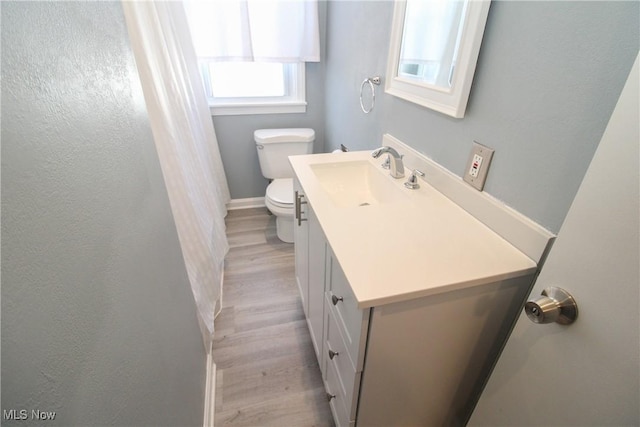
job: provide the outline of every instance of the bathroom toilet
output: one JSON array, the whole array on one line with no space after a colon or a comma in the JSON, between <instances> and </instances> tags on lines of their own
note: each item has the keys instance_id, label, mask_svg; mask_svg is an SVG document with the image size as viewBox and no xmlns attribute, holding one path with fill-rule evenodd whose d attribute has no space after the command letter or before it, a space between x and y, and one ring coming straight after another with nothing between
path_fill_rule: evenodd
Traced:
<instances>
[{"instance_id":1,"label":"bathroom toilet","mask_svg":"<svg viewBox=\"0 0 640 427\"><path fill-rule=\"evenodd\" d=\"M293 243L294 221L294 210L293 171L288 160L288 156L296 155L309 154L313 153L313 144L315 137L314 129L304 128L290 128L288 129L264 129L256 130L254 134L260 167L263 176L271 181L266 190L265 199L265 204L269 211L276 216L277 237L281 240L288 243Z\"/></svg>"}]
</instances>

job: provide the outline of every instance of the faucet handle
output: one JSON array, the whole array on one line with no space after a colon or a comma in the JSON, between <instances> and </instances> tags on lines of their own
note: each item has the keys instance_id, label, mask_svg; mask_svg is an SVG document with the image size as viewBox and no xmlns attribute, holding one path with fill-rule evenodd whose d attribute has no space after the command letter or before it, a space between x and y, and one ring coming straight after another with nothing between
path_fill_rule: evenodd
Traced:
<instances>
[{"instance_id":1,"label":"faucet handle","mask_svg":"<svg viewBox=\"0 0 640 427\"><path fill-rule=\"evenodd\" d=\"M381 165L383 169L390 169L390 157L391 156L387 155L385 160Z\"/></svg>"},{"instance_id":2,"label":"faucet handle","mask_svg":"<svg viewBox=\"0 0 640 427\"><path fill-rule=\"evenodd\" d=\"M417 176L424 177L425 177L425 175L422 171L415 169L414 169L411 174L407 181L404 184L404 186L410 189L417 189L420 187Z\"/></svg>"}]
</instances>

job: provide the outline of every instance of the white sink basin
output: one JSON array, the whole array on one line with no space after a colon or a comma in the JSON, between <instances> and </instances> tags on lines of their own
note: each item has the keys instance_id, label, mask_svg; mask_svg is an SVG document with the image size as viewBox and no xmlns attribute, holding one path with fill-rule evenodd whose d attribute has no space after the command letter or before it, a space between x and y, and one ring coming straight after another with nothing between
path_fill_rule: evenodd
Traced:
<instances>
[{"instance_id":1,"label":"white sink basin","mask_svg":"<svg viewBox=\"0 0 640 427\"><path fill-rule=\"evenodd\" d=\"M388 171L379 170L369 161L360 160L343 162L311 164L310 168L316 176L321 186L336 207L350 207L365 206L390 203L406 200L407 195L403 193L402 188L394 184L394 179L388 175Z\"/></svg>"}]
</instances>

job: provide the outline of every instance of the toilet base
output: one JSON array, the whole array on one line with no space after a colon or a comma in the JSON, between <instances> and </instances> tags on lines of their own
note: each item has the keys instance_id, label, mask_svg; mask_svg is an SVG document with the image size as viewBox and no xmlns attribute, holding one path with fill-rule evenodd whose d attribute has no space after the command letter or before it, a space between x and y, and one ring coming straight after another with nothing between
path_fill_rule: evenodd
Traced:
<instances>
[{"instance_id":1,"label":"toilet base","mask_svg":"<svg viewBox=\"0 0 640 427\"><path fill-rule=\"evenodd\" d=\"M294 224L293 217L276 216L276 225L277 237L282 241L288 243L294 243Z\"/></svg>"},{"instance_id":2,"label":"toilet base","mask_svg":"<svg viewBox=\"0 0 640 427\"><path fill-rule=\"evenodd\" d=\"M284 208L273 204L269 198L265 196L265 204L267 208L276 218L277 237L284 242L289 243L294 243L294 210L292 205L291 208Z\"/></svg>"}]
</instances>

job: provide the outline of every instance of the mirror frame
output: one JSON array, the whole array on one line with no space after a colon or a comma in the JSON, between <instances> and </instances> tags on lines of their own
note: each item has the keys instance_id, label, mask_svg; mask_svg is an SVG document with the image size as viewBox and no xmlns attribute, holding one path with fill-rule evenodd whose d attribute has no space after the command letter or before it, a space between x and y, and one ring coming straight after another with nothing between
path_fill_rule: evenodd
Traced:
<instances>
[{"instance_id":1,"label":"mirror frame","mask_svg":"<svg viewBox=\"0 0 640 427\"><path fill-rule=\"evenodd\" d=\"M385 92L395 96L456 118L464 117L488 14L491 0L469 0L467 7L465 23L461 38L456 69L454 71L451 88L446 88L419 82L405 78L399 77L397 72L399 64L406 6L406 0L395 0L391 34L391 40L387 68L387 76L385 86Z\"/></svg>"}]
</instances>

